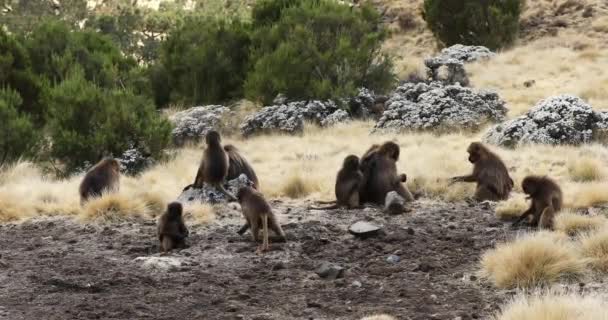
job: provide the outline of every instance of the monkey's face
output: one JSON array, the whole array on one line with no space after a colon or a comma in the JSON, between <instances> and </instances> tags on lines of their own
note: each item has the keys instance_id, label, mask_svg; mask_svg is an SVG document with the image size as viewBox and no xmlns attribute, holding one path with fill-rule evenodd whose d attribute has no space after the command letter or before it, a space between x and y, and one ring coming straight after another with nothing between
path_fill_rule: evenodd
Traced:
<instances>
[{"instance_id":1,"label":"monkey's face","mask_svg":"<svg viewBox=\"0 0 608 320\"><path fill-rule=\"evenodd\" d=\"M400 153L400 149L398 145L396 143L392 142L385 142L381 147L379 151L379 152L396 161L398 161L398 160Z\"/></svg>"},{"instance_id":2,"label":"monkey's face","mask_svg":"<svg viewBox=\"0 0 608 320\"><path fill-rule=\"evenodd\" d=\"M174 203L170 203L167 208L168 215L172 218L179 218L182 216L183 208L181 204L182 203L176 202L172 202Z\"/></svg>"},{"instance_id":3,"label":"monkey's face","mask_svg":"<svg viewBox=\"0 0 608 320\"><path fill-rule=\"evenodd\" d=\"M115 173L120 173L120 164L117 160L113 159L112 159L110 164L113 171L117 172Z\"/></svg>"},{"instance_id":4,"label":"monkey's face","mask_svg":"<svg viewBox=\"0 0 608 320\"><path fill-rule=\"evenodd\" d=\"M221 140L221 138L220 134L216 131L212 130L213 131L209 131L206 135L206 142L208 145L211 144L219 144Z\"/></svg>"},{"instance_id":5,"label":"monkey's face","mask_svg":"<svg viewBox=\"0 0 608 320\"><path fill-rule=\"evenodd\" d=\"M237 192L236 196L239 202L251 192L249 188L250 187L241 187Z\"/></svg>"},{"instance_id":6,"label":"monkey's face","mask_svg":"<svg viewBox=\"0 0 608 320\"><path fill-rule=\"evenodd\" d=\"M525 194L532 195L536 192L536 183L533 179L529 178L525 178L522 182L522 190L523 190Z\"/></svg>"},{"instance_id":7,"label":"monkey's face","mask_svg":"<svg viewBox=\"0 0 608 320\"><path fill-rule=\"evenodd\" d=\"M346 157L343 163L343 167L346 169L353 170L355 170L359 168L359 159L357 156L353 155L350 155Z\"/></svg>"}]
</instances>

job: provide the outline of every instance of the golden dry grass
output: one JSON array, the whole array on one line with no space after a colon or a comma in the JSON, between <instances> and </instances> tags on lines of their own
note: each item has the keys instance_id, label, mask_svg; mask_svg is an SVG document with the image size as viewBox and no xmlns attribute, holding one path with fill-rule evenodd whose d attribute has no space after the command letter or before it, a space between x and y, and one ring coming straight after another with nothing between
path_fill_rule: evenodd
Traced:
<instances>
[{"instance_id":1,"label":"golden dry grass","mask_svg":"<svg viewBox=\"0 0 608 320\"><path fill-rule=\"evenodd\" d=\"M496 217L501 220L506 221L513 220L521 215L530 205L526 199L525 195L521 193L517 193L510 197L508 200L499 202L496 207L495 212Z\"/></svg>"},{"instance_id":2,"label":"golden dry grass","mask_svg":"<svg viewBox=\"0 0 608 320\"><path fill-rule=\"evenodd\" d=\"M608 228L603 228L598 231L590 233L582 236L580 240L580 244L582 251L583 255L591 260L590 263L593 268L602 272L608 272Z\"/></svg>"},{"instance_id":3,"label":"golden dry grass","mask_svg":"<svg viewBox=\"0 0 608 320\"><path fill-rule=\"evenodd\" d=\"M474 185L463 183L448 186L448 177L470 173L472 166L467 160L466 147L473 141L480 140L480 134L453 133L439 136L428 133L390 134L368 134L373 126L373 122L354 122L325 129L307 125L302 136L276 135L264 135L246 139L226 137L226 143L234 143L254 167L260 180L262 192L269 198L290 197L295 198L334 199L334 178L344 158L349 154L362 155L370 145L388 140L395 140L401 146L401 156L398 166L400 171L407 173L409 188L421 193L426 197L450 201L462 200L473 194ZM556 179L564 191L566 207L580 208L608 202L608 180L604 175L590 182L575 181L570 173L582 157L608 163L608 148L598 144L578 147L530 145L513 150L489 147L503 158L515 182L514 194L510 200L499 205L496 215L502 218L517 215L525 209L526 203L521 193L520 182L527 174L546 174ZM77 190L81 175L59 180L43 175L37 167L28 162L22 162L0 171L0 203L4 204L0 210L0 220L9 221L40 215L66 214L77 215L81 212ZM167 203L176 199L184 187L193 181L202 153L202 146L191 146L177 151L177 155L171 160L153 167L136 177L122 177L119 194L128 200L144 202L152 217L158 216L165 208Z\"/></svg>"},{"instance_id":4,"label":"golden dry grass","mask_svg":"<svg viewBox=\"0 0 608 320\"><path fill-rule=\"evenodd\" d=\"M498 244L495 248L484 253L481 260L481 274L500 288L531 287L538 285L552 283L560 280L577 278L585 273L587 259L580 258L575 247L560 235L550 232L539 232L524 235L509 243Z\"/></svg>"},{"instance_id":5,"label":"golden dry grass","mask_svg":"<svg viewBox=\"0 0 608 320\"><path fill-rule=\"evenodd\" d=\"M520 294L502 308L492 319L497 320L604 320L608 319L608 304L605 300L598 296L584 296L574 293L565 293L549 292L547 293L537 293L530 295Z\"/></svg>"},{"instance_id":6,"label":"golden dry grass","mask_svg":"<svg viewBox=\"0 0 608 320\"><path fill-rule=\"evenodd\" d=\"M79 218L84 221L105 222L119 222L148 218L150 210L146 204L146 202L139 198L133 198L127 195L118 193L113 193L109 194L106 194L101 197L90 199L83 207L79 215Z\"/></svg>"},{"instance_id":7,"label":"golden dry grass","mask_svg":"<svg viewBox=\"0 0 608 320\"><path fill-rule=\"evenodd\" d=\"M571 176L572 180L585 182L602 180L605 176L605 171L604 171L602 162L598 159L586 157L582 157L584 158L577 159L571 162L568 167L570 176Z\"/></svg>"},{"instance_id":8,"label":"golden dry grass","mask_svg":"<svg viewBox=\"0 0 608 320\"><path fill-rule=\"evenodd\" d=\"M540 100L554 95L570 93L579 96L598 109L608 105L608 92L604 89L608 81L608 75L603 71L608 64L608 51L601 47L597 40L573 31L565 31L556 37L548 37L499 53L495 58L485 61L474 63L467 66L467 70L470 74L472 85L479 88L493 88L506 100L511 117L525 113ZM535 80L535 84L527 89L524 85L524 81ZM562 63L567 60L573 63Z\"/></svg>"},{"instance_id":9,"label":"golden dry grass","mask_svg":"<svg viewBox=\"0 0 608 320\"><path fill-rule=\"evenodd\" d=\"M569 211L565 211L558 214L555 219L555 230L562 232L570 236L573 236L584 233L597 230L601 228L607 224L608 219L603 216L595 216L583 215L575 213Z\"/></svg>"}]
</instances>

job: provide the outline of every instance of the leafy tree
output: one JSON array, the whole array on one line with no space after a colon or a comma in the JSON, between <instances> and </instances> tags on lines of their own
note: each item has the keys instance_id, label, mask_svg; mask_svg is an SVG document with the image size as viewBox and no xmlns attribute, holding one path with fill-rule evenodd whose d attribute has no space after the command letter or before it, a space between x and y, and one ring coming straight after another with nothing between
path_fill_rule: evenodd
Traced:
<instances>
[{"instance_id":1,"label":"leafy tree","mask_svg":"<svg viewBox=\"0 0 608 320\"><path fill-rule=\"evenodd\" d=\"M29 116L18 111L22 101L18 93L9 89L0 89L0 123L3 123L0 127L0 166L8 162L11 162L23 157L33 156L35 149L36 141L38 141L38 136L35 131Z\"/></svg>"},{"instance_id":2,"label":"leafy tree","mask_svg":"<svg viewBox=\"0 0 608 320\"><path fill-rule=\"evenodd\" d=\"M148 154L153 158L158 159L169 142L171 127L169 122L158 114L149 100L130 91L119 89L106 89L86 80L85 73L80 68L70 72L66 80L52 89L47 97L50 110L49 132L53 142L50 151L51 158L58 160L65 164L68 171L78 169L86 162L93 163L97 161L103 156L109 154L119 156L128 150L134 148L144 154Z\"/></svg>"},{"instance_id":3,"label":"leafy tree","mask_svg":"<svg viewBox=\"0 0 608 320\"><path fill-rule=\"evenodd\" d=\"M251 57L253 68L249 73L245 85L245 92L250 99L269 103L278 93L282 93L293 99L326 98L342 98L354 94L359 86L382 92L390 88L395 81L391 61L379 51L385 34L380 27L380 16L372 7L365 5L359 8L352 8L329 0L302 1L290 0L261 1L263 6L270 6L272 10L254 9L254 20L266 21L264 25L255 28L253 32L253 51ZM280 17L275 17L278 11Z\"/></svg>"},{"instance_id":4,"label":"leafy tree","mask_svg":"<svg viewBox=\"0 0 608 320\"><path fill-rule=\"evenodd\" d=\"M31 59L33 69L37 74L53 83L59 83L65 79L71 69L75 66L80 66L84 71L86 79L104 87L123 87L128 80L128 76L133 69L138 67L134 59L125 56L108 36L102 35L92 30L73 30L63 22L57 21L46 21L38 26L26 39L25 43Z\"/></svg>"},{"instance_id":5,"label":"leafy tree","mask_svg":"<svg viewBox=\"0 0 608 320\"><path fill-rule=\"evenodd\" d=\"M0 28L0 88L11 88L17 91L23 99L12 107L19 107L19 111L30 115L33 122L40 125L44 123L44 108L41 99L42 92L44 87L40 80L36 77L32 70L32 66L27 52L20 42L13 36L8 34Z\"/></svg>"},{"instance_id":6,"label":"leafy tree","mask_svg":"<svg viewBox=\"0 0 608 320\"><path fill-rule=\"evenodd\" d=\"M237 21L232 22L194 17L187 19L181 27L171 32L162 48L160 61L167 74L168 83L162 83L155 81L156 85L155 90L170 86L171 90L171 100L188 104L215 103L242 96L242 89L247 70L250 41L246 25ZM166 97L157 101L167 101Z\"/></svg>"},{"instance_id":7,"label":"leafy tree","mask_svg":"<svg viewBox=\"0 0 608 320\"><path fill-rule=\"evenodd\" d=\"M494 50L499 49L512 43L517 36L519 25L519 18L524 5L524 0L425 0L423 16L431 30L440 41L447 46L455 44L474 45L482 45Z\"/></svg>"}]
</instances>

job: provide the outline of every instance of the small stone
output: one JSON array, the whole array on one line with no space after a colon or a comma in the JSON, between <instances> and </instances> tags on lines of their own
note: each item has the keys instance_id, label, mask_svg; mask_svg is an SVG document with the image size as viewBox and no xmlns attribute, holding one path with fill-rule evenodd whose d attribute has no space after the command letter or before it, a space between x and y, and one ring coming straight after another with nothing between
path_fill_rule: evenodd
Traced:
<instances>
[{"instance_id":1,"label":"small stone","mask_svg":"<svg viewBox=\"0 0 608 320\"><path fill-rule=\"evenodd\" d=\"M410 235L414 235L415 233L414 229L410 227L409 226L406 230L406 232Z\"/></svg>"},{"instance_id":2,"label":"small stone","mask_svg":"<svg viewBox=\"0 0 608 320\"><path fill-rule=\"evenodd\" d=\"M308 301L307 303L307 307L312 308L320 308L323 306L318 302L312 301Z\"/></svg>"},{"instance_id":3,"label":"small stone","mask_svg":"<svg viewBox=\"0 0 608 320\"><path fill-rule=\"evenodd\" d=\"M377 235L381 229L381 228L375 225L368 222L362 221L358 221L350 226L349 228L349 232L355 236L363 238L367 238L368 237Z\"/></svg>"},{"instance_id":4,"label":"small stone","mask_svg":"<svg viewBox=\"0 0 608 320\"><path fill-rule=\"evenodd\" d=\"M386 260L388 261L386 262L392 263L394 264L399 262L400 261L400 257L396 255L389 255Z\"/></svg>"},{"instance_id":5,"label":"small stone","mask_svg":"<svg viewBox=\"0 0 608 320\"><path fill-rule=\"evenodd\" d=\"M420 271L426 273L430 272L433 268L434 269L430 264L423 262L422 262L413 270L416 271Z\"/></svg>"},{"instance_id":6,"label":"small stone","mask_svg":"<svg viewBox=\"0 0 608 320\"><path fill-rule=\"evenodd\" d=\"M397 215L402 214L405 210L405 199L399 195L396 191L391 191L386 194L385 201L384 211L389 214L393 215Z\"/></svg>"},{"instance_id":7,"label":"small stone","mask_svg":"<svg viewBox=\"0 0 608 320\"><path fill-rule=\"evenodd\" d=\"M474 275L470 275L469 280L472 281L477 281L478 278L475 276Z\"/></svg>"},{"instance_id":8,"label":"small stone","mask_svg":"<svg viewBox=\"0 0 608 320\"><path fill-rule=\"evenodd\" d=\"M344 269L340 266L328 262L324 262L317 268L316 272L320 277L325 279L332 280L342 277Z\"/></svg>"},{"instance_id":9,"label":"small stone","mask_svg":"<svg viewBox=\"0 0 608 320\"><path fill-rule=\"evenodd\" d=\"M362 287L362 283L358 281L353 281L351 285L355 287L360 288Z\"/></svg>"},{"instance_id":10,"label":"small stone","mask_svg":"<svg viewBox=\"0 0 608 320\"><path fill-rule=\"evenodd\" d=\"M281 270L286 268L286 266L284 262L279 262L277 263L272 266L272 270L276 271L277 270Z\"/></svg>"}]
</instances>

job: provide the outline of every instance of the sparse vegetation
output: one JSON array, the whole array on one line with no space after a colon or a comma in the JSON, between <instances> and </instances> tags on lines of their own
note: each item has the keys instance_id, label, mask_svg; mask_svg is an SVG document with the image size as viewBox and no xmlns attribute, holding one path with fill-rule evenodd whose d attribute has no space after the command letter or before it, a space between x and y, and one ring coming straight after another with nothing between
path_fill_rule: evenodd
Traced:
<instances>
[{"instance_id":1,"label":"sparse vegetation","mask_svg":"<svg viewBox=\"0 0 608 320\"><path fill-rule=\"evenodd\" d=\"M580 242L583 254L587 258L591 259L591 264L595 269L605 273L608 272L608 228L605 227L596 232L591 232L581 237Z\"/></svg>"},{"instance_id":2,"label":"sparse vegetation","mask_svg":"<svg viewBox=\"0 0 608 320\"><path fill-rule=\"evenodd\" d=\"M494 283L498 288L515 288L519 287L528 288L543 284L549 284L561 280L576 279L583 275L586 269L586 261L580 257L574 247L559 235L547 232L540 232L522 236L513 242L500 244L483 255L481 260L482 274Z\"/></svg>"},{"instance_id":3,"label":"sparse vegetation","mask_svg":"<svg viewBox=\"0 0 608 320\"><path fill-rule=\"evenodd\" d=\"M566 319L589 320L599 320L606 319L605 311L608 306L604 300L598 296L585 296L573 293L546 292L548 293L537 293L530 295L520 294L502 308L503 309L491 319L498 320L559 320Z\"/></svg>"},{"instance_id":4,"label":"sparse vegetation","mask_svg":"<svg viewBox=\"0 0 608 320\"><path fill-rule=\"evenodd\" d=\"M504 1L492 0L488 1L468 0L459 1L445 0L425 0L423 17L439 41L448 46L455 44L476 45L482 45L494 50L504 47L512 43L516 38L519 26L519 19L524 1L518 0L508 0Z\"/></svg>"},{"instance_id":5,"label":"sparse vegetation","mask_svg":"<svg viewBox=\"0 0 608 320\"><path fill-rule=\"evenodd\" d=\"M572 162L568 167L573 180L578 181L586 182L591 181L601 180L605 175L603 167L602 162L597 159L583 157L585 158L580 158Z\"/></svg>"},{"instance_id":6,"label":"sparse vegetation","mask_svg":"<svg viewBox=\"0 0 608 320\"><path fill-rule=\"evenodd\" d=\"M85 221L90 221L102 223L114 223L118 222L131 221L148 217L150 212L144 201L140 199L135 199L119 193L113 193L111 194L106 194L101 197L90 199L85 205L79 215L79 218Z\"/></svg>"},{"instance_id":7,"label":"sparse vegetation","mask_svg":"<svg viewBox=\"0 0 608 320\"><path fill-rule=\"evenodd\" d=\"M560 231L570 236L573 236L597 230L607 225L608 219L603 216L596 216L582 215L575 213L566 211L558 214L555 219L555 230Z\"/></svg>"}]
</instances>

